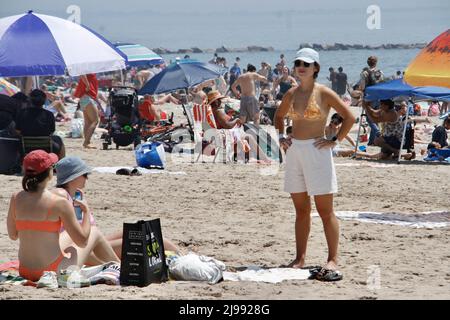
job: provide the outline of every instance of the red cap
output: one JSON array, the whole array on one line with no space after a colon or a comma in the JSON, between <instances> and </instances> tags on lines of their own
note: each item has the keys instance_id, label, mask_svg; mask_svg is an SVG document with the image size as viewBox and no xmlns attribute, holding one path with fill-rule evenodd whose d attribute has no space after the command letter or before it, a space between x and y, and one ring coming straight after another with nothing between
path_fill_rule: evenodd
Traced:
<instances>
[{"instance_id":1,"label":"red cap","mask_svg":"<svg viewBox=\"0 0 450 320\"><path fill-rule=\"evenodd\" d=\"M48 153L43 150L35 150L25 155L23 162L23 167L25 172L33 174L39 174L43 172L49 168L54 164L58 162L58 156L53 153Z\"/></svg>"}]
</instances>

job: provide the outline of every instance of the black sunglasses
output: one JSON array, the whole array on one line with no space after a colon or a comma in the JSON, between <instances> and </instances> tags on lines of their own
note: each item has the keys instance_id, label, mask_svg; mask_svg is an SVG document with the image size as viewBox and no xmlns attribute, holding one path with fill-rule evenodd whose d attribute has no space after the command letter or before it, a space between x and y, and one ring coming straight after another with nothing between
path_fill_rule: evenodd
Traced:
<instances>
[{"instance_id":1,"label":"black sunglasses","mask_svg":"<svg viewBox=\"0 0 450 320\"><path fill-rule=\"evenodd\" d=\"M306 62L301 60L296 60L294 63L295 67L300 67L302 64L303 62L303 66L306 68L310 67L311 63Z\"/></svg>"}]
</instances>

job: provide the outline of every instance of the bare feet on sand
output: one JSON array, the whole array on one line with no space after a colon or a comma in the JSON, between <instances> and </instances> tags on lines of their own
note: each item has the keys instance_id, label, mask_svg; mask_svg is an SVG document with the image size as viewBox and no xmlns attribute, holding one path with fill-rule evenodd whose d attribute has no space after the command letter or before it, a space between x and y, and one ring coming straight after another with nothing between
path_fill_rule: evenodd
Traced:
<instances>
[{"instance_id":1,"label":"bare feet on sand","mask_svg":"<svg viewBox=\"0 0 450 320\"><path fill-rule=\"evenodd\" d=\"M297 259L294 260L285 267L290 268L302 268L304 265L304 261L301 261Z\"/></svg>"},{"instance_id":2,"label":"bare feet on sand","mask_svg":"<svg viewBox=\"0 0 450 320\"><path fill-rule=\"evenodd\" d=\"M98 148L94 145L90 144L86 145L83 145L84 148L89 149L96 149Z\"/></svg>"}]
</instances>

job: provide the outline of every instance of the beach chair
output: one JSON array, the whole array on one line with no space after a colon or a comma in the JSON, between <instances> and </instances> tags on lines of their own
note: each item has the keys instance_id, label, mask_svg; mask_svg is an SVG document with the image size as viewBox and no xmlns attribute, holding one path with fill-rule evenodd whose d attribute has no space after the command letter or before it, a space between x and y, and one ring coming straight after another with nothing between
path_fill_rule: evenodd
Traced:
<instances>
[{"instance_id":1,"label":"beach chair","mask_svg":"<svg viewBox=\"0 0 450 320\"><path fill-rule=\"evenodd\" d=\"M209 155L214 155L214 160L214 164L219 154L222 154L223 164L232 159L228 159L230 154L232 156L231 148L232 138L229 130L221 129L217 129L216 123L210 106L206 104L194 104L186 106L186 115L190 118L188 119L193 125L193 131L195 146L196 144L195 152L199 151L195 162L198 162L201 156L203 162L203 156L207 147L210 146L214 148L212 153Z\"/></svg>"},{"instance_id":2,"label":"beach chair","mask_svg":"<svg viewBox=\"0 0 450 320\"><path fill-rule=\"evenodd\" d=\"M36 150L40 149L50 153L53 152L53 147L52 140L51 136L22 136L21 138L22 144L22 148L23 156L34 150Z\"/></svg>"}]
</instances>

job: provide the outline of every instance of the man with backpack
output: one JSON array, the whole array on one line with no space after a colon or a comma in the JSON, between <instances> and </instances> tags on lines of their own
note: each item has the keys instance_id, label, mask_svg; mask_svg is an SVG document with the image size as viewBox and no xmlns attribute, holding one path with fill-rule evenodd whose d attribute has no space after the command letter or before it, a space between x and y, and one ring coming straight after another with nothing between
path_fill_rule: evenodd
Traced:
<instances>
[{"instance_id":1,"label":"man with backpack","mask_svg":"<svg viewBox=\"0 0 450 320\"><path fill-rule=\"evenodd\" d=\"M364 68L362 72L361 71L360 87L359 89L364 92L364 97L366 88L379 83L383 82L385 78L383 72L377 68L377 64L378 60L376 56L369 56L367 61L368 68ZM368 116L368 123L371 128L368 143L368 145L374 145L374 139L380 134L380 130L376 123ZM379 108L379 104L376 100L372 105L372 109L376 110Z\"/></svg>"},{"instance_id":2,"label":"man with backpack","mask_svg":"<svg viewBox=\"0 0 450 320\"><path fill-rule=\"evenodd\" d=\"M383 72L379 69L377 68L377 64L378 60L376 56L370 56L367 61L368 66L369 67L364 69L361 73L360 90L363 91L368 87L384 81L385 78Z\"/></svg>"}]
</instances>

